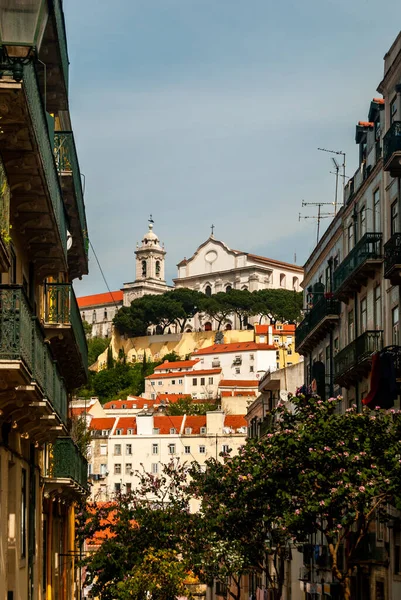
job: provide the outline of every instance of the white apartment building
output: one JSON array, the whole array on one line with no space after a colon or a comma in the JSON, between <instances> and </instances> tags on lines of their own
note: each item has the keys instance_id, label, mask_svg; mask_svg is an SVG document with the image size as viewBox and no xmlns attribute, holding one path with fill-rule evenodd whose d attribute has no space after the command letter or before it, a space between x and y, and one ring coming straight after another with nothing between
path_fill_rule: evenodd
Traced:
<instances>
[{"instance_id":1,"label":"white apartment building","mask_svg":"<svg viewBox=\"0 0 401 600\"><path fill-rule=\"evenodd\" d=\"M179 459L181 463L190 463L195 461L202 465L210 457L219 459L219 454L231 450L234 455L245 442L247 430L245 418L241 415L226 415L221 411L208 412L205 416L181 416L171 417L145 411L134 416L98 418L92 419L90 427L92 436L89 465L92 488L91 497L100 501L109 500L115 492L132 490L137 481L134 475L135 471L142 469L142 464L145 471L157 475L161 472L161 465L166 464L173 458Z\"/></svg>"},{"instance_id":2,"label":"white apartment building","mask_svg":"<svg viewBox=\"0 0 401 600\"><path fill-rule=\"evenodd\" d=\"M276 352L277 348L273 344L250 342L237 342L239 343L222 344L218 344L198 350L190 355L194 359L200 359L203 369L221 368L224 379L246 380L256 378L261 375L268 369L276 366Z\"/></svg>"},{"instance_id":3,"label":"white apartment building","mask_svg":"<svg viewBox=\"0 0 401 600\"><path fill-rule=\"evenodd\" d=\"M195 399L211 399L216 398L221 377L222 369L194 369L192 370L180 370L161 373L157 372L145 378L145 396L151 399L157 400L159 393L177 393L186 396L190 396Z\"/></svg>"}]
</instances>

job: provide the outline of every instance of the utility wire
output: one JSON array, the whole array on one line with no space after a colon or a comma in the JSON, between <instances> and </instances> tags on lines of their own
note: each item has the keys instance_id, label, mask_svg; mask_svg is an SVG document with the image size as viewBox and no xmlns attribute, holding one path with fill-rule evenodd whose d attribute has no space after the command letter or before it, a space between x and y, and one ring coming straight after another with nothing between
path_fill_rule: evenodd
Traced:
<instances>
[{"instance_id":1,"label":"utility wire","mask_svg":"<svg viewBox=\"0 0 401 600\"><path fill-rule=\"evenodd\" d=\"M114 304L116 309L118 310L119 308L116 301L115 300L109 286L105 276L99 260L92 243L90 239L88 237L90 246L94 255L100 271L105 284Z\"/></svg>"}]
</instances>

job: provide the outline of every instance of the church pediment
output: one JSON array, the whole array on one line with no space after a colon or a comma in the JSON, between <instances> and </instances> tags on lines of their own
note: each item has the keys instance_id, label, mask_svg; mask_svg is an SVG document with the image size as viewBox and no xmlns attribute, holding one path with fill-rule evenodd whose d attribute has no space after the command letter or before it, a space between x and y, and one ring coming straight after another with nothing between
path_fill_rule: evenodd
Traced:
<instances>
[{"instance_id":1,"label":"church pediment","mask_svg":"<svg viewBox=\"0 0 401 600\"><path fill-rule=\"evenodd\" d=\"M189 259L185 259L178 264L179 271L180 275L189 277L214 272L231 270L246 265L247 254L231 249L223 242L211 237L200 245L193 255Z\"/></svg>"}]
</instances>

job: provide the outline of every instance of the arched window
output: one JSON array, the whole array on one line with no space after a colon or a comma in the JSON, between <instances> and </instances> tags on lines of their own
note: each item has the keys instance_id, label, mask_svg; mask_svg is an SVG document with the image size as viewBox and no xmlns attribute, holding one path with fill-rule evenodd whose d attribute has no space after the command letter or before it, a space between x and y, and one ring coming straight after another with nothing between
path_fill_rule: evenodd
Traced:
<instances>
[{"instance_id":1,"label":"arched window","mask_svg":"<svg viewBox=\"0 0 401 600\"><path fill-rule=\"evenodd\" d=\"M232 325L229 323L227 323L225 327L225 330L232 330Z\"/></svg>"},{"instance_id":2,"label":"arched window","mask_svg":"<svg viewBox=\"0 0 401 600\"><path fill-rule=\"evenodd\" d=\"M142 263L142 277L146 277L147 273L147 265L146 260L143 260Z\"/></svg>"},{"instance_id":3,"label":"arched window","mask_svg":"<svg viewBox=\"0 0 401 600\"><path fill-rule=\"evenodd\" d=\"M160 261L156 261L155 272L156 272L156 276L159 277L160 275L161 270L160 265Z\"/></svg>"},{"instance_id":4,"label":"arched window","mask_svg":"<svg viewBox=\"0 0 401 600\"><path fill-rule=\"evenodd\" d=\"M284 274L280 274L280 287L285 287L286 283L286 275Z\"/></svg>"},{"instance_id":5,"label":"arched window","mask_svg":"<svg viewBox=\"0 0 401 600\"><path fill-rule=\"evenodd\" d=\"M226 293L230 292L232 290L232 286L229 284L228 284L225 289Z\"/></svg>"},{"instance_id":6,"label":"arched window","mask_svg":"<svg viewBox=\"0 0 401 600\"><path fill-rule=\"evenodd\" d=\"M206 322L204 328L205 331L212 331L212 326L211 322Z\"/></svg>"},{"instance_id":7,"label":"arched window","mask_svg":"<svg viewBox=\"0 0 401 600\"><path fill-rule=\"evenodd\" d=\"M92 319L92 323L96 323L96 310L93 311Z\"/></svg>"},{"instance_id":8,"label":"arched window","mask_svg":"<svg viewBox=\"0 0 401 600\"><path fill-rule=\"evenodd\" d=\"M207 285L205 289L205 293L207 296L211 296L212 294L211 286L209 285Z\"/></svg>"},{"instance_id":9,"label":"arched window","mask_svg":"<svg viewBox=\"0 0 401 600\"><path fill-rule=\"evenodd\" d=\"M107 320L107 309L105 309L104 312L104 320Z\"/></svg>"},{"instance_id":10,"label":"arched window","mask_svg":"<svg viewBox=\"0 0 401 600\"><path fill-rule=\"evenodd\" d=\"M85 321L85 312L82 312L82 321Z\"/></svg>"},{"instance_id":11,"label":"arched window","mask_svg":"<svg viewBox=\"0 0 401 600\"><path fill-rule=\"evenodd\" d=\"M299 287L299 282L297 277L293 277L293 289L294 291L298 291Z\"/></svg>"}]
</instances>

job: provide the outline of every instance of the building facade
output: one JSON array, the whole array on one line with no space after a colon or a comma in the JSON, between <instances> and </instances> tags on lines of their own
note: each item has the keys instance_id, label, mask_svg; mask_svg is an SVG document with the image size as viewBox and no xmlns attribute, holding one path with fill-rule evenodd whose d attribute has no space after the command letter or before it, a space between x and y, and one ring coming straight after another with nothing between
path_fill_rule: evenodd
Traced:
<instances>
[{"instance_id":1,"label":"building facade","mask_svg":"<svg viewBox=\"0 0 401 600\"><path fill-rule=\"evenodd\" d=\"M389 354L396 358L396 369L400 352L399 323L401 270L401 224L400 220L401 176L401 33L384 58L384 76L378 88L383 98L373 98L369 105L368 118L357 123L355 140L358 146L359 167L344 189L344 204L306 263L304 283L306 314L296 332L296 350L304 356L304 379L307 384L313 383L320 395L344 395L344 409L354 403L360 410L369 391L372 357L376 352L381 356ZM401 530L400 513L391 508L394 514L388 529L378 524L369 531L369 550L366 555L366 563L370 567L360 570L352 579L353 597L379 599L396 598L401 595L400 560L400 540ZM319 583L310 579L304 584L310 587ZM400 408L399 394L394 407Z\"/></svg>"},{"instance_id":2,"label":"building facade","mask_svg":"<svg viewBox=\"0 0 401 600\"><path fill-rule=\"evenodd\" d=\"M91 326L90 337L102 337L106 338L111 337L112 331L112 325L113 319L118 310L123 306L123 293L121 290L81 297L77 299L80 312L81 319Z\"/></svg>"},{"instance_id":3,"label":"building facade","mask_svg":"<svg viewBox=\"0 0 401 600\"><path fill-rule=\"evenodd\" d=\"M68 57L62 1L23 3L14 0L2 9L1 40L7 39L7 64L2 63L0 86L0 117L2 125L0 144L0 260L1 283L0 296L0 476L1 480L0 597L10 600L78 599L80 586L76 564L75 505L87 494L87 461L70 435L69 402L73 389L85 383L87 376L87 346L72 281L88 273L88 236L80 172L69 111L68 82Z\"/></svg>"}]
</instances>

